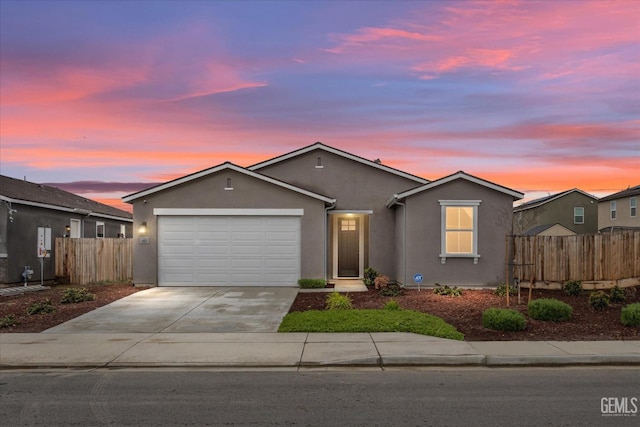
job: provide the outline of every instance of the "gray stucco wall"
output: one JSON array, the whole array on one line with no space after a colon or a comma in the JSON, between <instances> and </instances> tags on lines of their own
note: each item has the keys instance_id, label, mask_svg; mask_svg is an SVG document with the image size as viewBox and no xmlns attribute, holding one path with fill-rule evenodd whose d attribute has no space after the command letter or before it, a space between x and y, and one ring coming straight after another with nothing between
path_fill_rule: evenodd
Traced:
<instances>
[{"instance_id":1,"label":"gray stucco wall","mask_svg":"<svg viewBox=\"0 0 640 427\"><path fill-rule=\"evenodd\" d=\"M409 285L413 285L412 278L415 273L421 273L424 278L423 284L430 285L437 283L451 285L475 286L504 281L505 261L505 236L511 232L512 220L512 197L508 195L462 179L458 179L407 198L406 202L407 208L407 280ZM481 200L478 210L478 252L481 256L475 265L473 258L447 258L445 264L441 263L440 255L441 245L441 206L438 200ZM402 215L402 207L397 207L398 215Z\"/></svg>"},{"instance_id":2,"label":"gray stucco wall","mask_svg":"<svg viewBox=\"0 0 640 427\"><path fill-rule=\"evenodd\" d=\"M64 236L66 226L70 224L70 219L80 219L83 232L83 237L96 238L96 221L104 222L106 237L115 239L120 231L120 224L125 224L127 236L131 236L132 230L131 222L120 221L76 214L67 212L13 203L12 207L17 210L12 215L14 221L9 221L7 209L1 208L0 214L3 218L0 222L0 233L5 233L2 238L6 251L7 256L4 263L5 271L0 273L1 283L8 283L23 282L22 273L25 266L30 266L34 271L32 281L41 281L40 261L37 255L37 237L38 227L51 228L51 248L50 257L43 259L43 280L51 280L55 278L55 238Z\"/></svg>"},{"instance_id":3,"label":"gray stucco wall","mask_svg":"<svg viewBox=\"0 0 640 427\"><path fill-rule=\"evenodd\" d=\"M157 217L153 213L154 208L229 208L262 209L266 208L281 209L304 209L304 214L301 219L301 276L309 278L323 278L324 218L325 202L228 169L165 190L134 201L134 254L133 283L140 285L158 285L157 242ZM138 228L144 220L147 224L148 244L140 243L140 235ZM227 179L231 179L232 191L225 190Z\"/></svg>"},{"instance_id":4,"label":"gray stucco wall","mask_svg":"<svg viewBox=\"0 0 640 427\"><path fill-rule=\"evenodd\" d=\"M514 234L523 234L530 229L537 226L558 223L578 234L596 233L598 230L598 205L597 201L579 192L573 192L562 197L544 204L539 207L528 209L514 213ZM574 224L574 207L583 207L585 213L584 224Z\"/></svg>"},{"instance_id":5,"label":"gray stucco wall","mask_svg":"<svg viewBox=\"0 0 640 427\"><path fill-rule=\"evenodd\" d=\"M368 264L363 267L373 267L379 272L395 279L397 272L395 258L395 212L386 207L385 203L392 195L421 185L416 181L396 175L326 151L318 149L257 170L261 173L326 196L337 199L335 210L370 210L374 212L369 217L369 242L364 251L368 251ZM322 168L316 168L319 156L321 160Z\"/></svg>"}]
</instances>

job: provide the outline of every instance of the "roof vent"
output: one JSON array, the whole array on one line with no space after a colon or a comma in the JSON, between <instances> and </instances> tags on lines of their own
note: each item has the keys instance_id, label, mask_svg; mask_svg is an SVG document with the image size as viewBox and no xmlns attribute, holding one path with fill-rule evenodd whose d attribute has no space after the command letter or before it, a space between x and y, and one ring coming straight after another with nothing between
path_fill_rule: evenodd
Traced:
<instances>
[{"instance_id":1,"label":"roof vent","mask_svg":"<svg viewBox=\"0 0 640 427\"><path fill-rule=\"evenodd\" d=\"M378 158L373 161L373 162L377 164L381 164L382 163L380 159Z\"/></svg>"}]
</instances>

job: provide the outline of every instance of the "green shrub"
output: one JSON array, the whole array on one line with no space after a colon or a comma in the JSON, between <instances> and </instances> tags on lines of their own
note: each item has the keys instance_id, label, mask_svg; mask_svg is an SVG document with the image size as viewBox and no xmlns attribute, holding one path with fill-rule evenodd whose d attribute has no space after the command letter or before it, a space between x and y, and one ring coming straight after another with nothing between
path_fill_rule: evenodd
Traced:
<instances>
[{"instance_id":1,"label":"green shrub","mask_svg":"<svg viewBox=\"0 0 640 427\"><path fill-rule=\"evenodd\" d=\"M517 331L524 330L526 324L526 320L524 316L521 312L512 309L490 308L485 310L484 311L482 317L483 327L491 329L505 331Z\"/></svg>"},{"instance_id":2,"label":"green shrub","mask_svg":"<svg viewBox=\"0 0 640 427\"><path fill-rule=\"evenodd\" d=\"M15 326L17 323L15 316L11 315L7 315L1 318L0 319L0 328L5 328L13 326Z\"/></svg>"},{"instance_id":3,"label":"green shrub","mask_svg":"<svg viewBox=\"0 0 640 427\"><path fill-rule=\"evenodd\" d=\"M88 301L92 301L95 299L95 295L91 293L85 288L67 288L63 293L60 301L62 304L77 303Z\"/></svg>"},{"instance_id":4,"label":"green shrub","mask_svg":"<svg viewBox=\"0 0 640 427\"><path fill-rule=\"evenodd\" d=\"M46 299L46 300L35 302L26 308L26 313L30 315L41 314L45 314L50 313L56 311L55 307L52 304L50 299Z\"/></svg>"},{"instance_id":5,"label":"green shrub","mask_svg":"<svg viewBox=\"0 0 640 427\"><path fill-rule=\"evenodd\" d=\"M563 288L565 294L572 296L577 296L581 293L583 289L582 285L580 281L568 281L564 283Z\"/></svg>"},{"instance_id":6,"label":"green shrub","mask_svg":"<svg viewBox=\"0 0 640 427\"><path fill-rule=\"evenodd\" d=\"M385 304L384 309L390 311L394 311L401 310L401 308L398 302L392 299Z\"/></svg>"},{"instance_id":7,"label":"green shrub","mask_svg":"<svg viewBox=\"0 0 640 427\"><path fill-rule=\"evenodd\" d=\"M528 305L528 315L532 318L537 320L552 321L557 322L566 321L571 318L573 310L571 306L559 300L550 298L552 299L539 299L531 301Z\"/></svg>"},{"instance_id":8,"label":"green shrub","mask_svg":"<svg viewBox=\"0 0 640 427\"><path fill-rule=\"evenodd\" d=\"M494 294L503 297L505 297L507 292L506 289L506 285L504 284L500 283L494 291ZM512 296L517 296L518 291L516 286L510 286L509 289L509 295Z\"/></svg>"},{"instance_id":9,"label":"green shrub","mask_svg":"<svg viewBox=\"0 0 640 427\"><path fill-rule=\"evenodd\" d=\"M291 312L285 316L278 330L280 332L407 332L463 341L464 335L440 318L429 314L408 310L399 310L391 311L375 309L355 309L353 310L310 310L302 312Z\"/></svg>"},{"instance_id":10,"label":"green shrub","mask_svg":"<svg viewBox=\"0 0 640 427\"><path fill-rule=\"evenodd\" d=\"M326 281L323 279L317 279L303 278L298 280L298 285L299 283L300 288L305 289L321 288L325 288L326 286Z\"/></svg>"},{"instance_id":11,"label":"green shrub","mask_svg":"<svg viewBox=\"0 0 640 427\"><path fill-rule=\"evenodd\" d=\"M622 309L621 314L621 321L623 325L627 326L631 326L640 327L640 303L634 303L626 306Z\"/></svg>"},{"instance_id":12,"label":"green shrub","mask_svg":"<svg viewBox=\"0 0 640 427\"><path fill-rule=\"evenodd\" d=\"M602 311L608 308L610 299L608 294L601 290L597 291L591 293L589 297L589 303L594 310Z\"/></svg>"},{"instance_id":13,"label":"green shrub","mask_svg":"<svg viewBox=\"0 0 640 427\"><path fill-rule=\"evenodd\" d=\"M442 286L442 285L436 283L436 288L434 288L434 294L441 295L443 295L453 297L458 297L462 295L462 290L455 286L452 288L447 285Z\"/></svg>"},{"instance_id":14,"label":"green shrub","mask_svg":"<svg viewBox=\"0 0 640 427\"><path fill-rule=\"evenodd\" d=\"M374 282L376 278L379 274L376 270L370 267L369 267L364 270L364 276L362 280L366 286L374 286Z\"/></svg>"},{"instance_id":15,"label":"green shrub","mask_svg":"<svg viewBox=\"0 0 640 427\"><path fill-rule=\"evenodd\" d=\"M626 302L626 294L624 290L617 285L610 290L610 302L615 303L622 303Z\"/></svg>"},{"instance_id":16,"label":"green shrub","mask_svg":"<svg viewBox=\"0 0 640 427\"><path fill-rule=\"evenodd\" d=\"M353 309L351 298L347 295L342 295L337 292L332 292L327 295L326 300L326 308L329 310L346 310Z\"/></svg>"},{"instance_id":17,"label":"green shrub","mask_svg":"<svg viewBox=\"0 0 640 427\"><path fill-rule=\"evenodd\" d=\"M379 294L379 295L384 296L389 296L394 297L399 296L403 294L403 290L399 284L395 283L390 283L380 289Z\"/></svg>"}]
</instances>

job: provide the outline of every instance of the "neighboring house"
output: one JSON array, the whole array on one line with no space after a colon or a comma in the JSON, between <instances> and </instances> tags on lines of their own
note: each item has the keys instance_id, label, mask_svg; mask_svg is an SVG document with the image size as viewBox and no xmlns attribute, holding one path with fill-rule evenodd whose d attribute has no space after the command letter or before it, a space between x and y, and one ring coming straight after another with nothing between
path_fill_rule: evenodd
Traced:
<instances>
[{"instance_id":1,"label":"neighboring house","mask_svg":"<svg viewBox=\"0 0 640 427\"><path fill-rule=\"evenodd\" d=\"M122 199L134 206L134 284L167 286L227 285L236 286L295 286L299 278L362 278L365 268L370 267L402 283L412 284L414 275L422 274L425 283L476 285L503 279L505 265L505 236L511 232L513 201L524 197L521 193L460 172L432 182L425 179L320 143L317 143L246 168L226 163L126 196Z\"/></svg>"},{"instance_id":2,"label":"neighboring house","mask_svg":"<svg viewBox=\"0 0 640 427\"><path fill-rule=\"evenodd\" d=\"M600 199L598 205L598 227L599 231L604 232L615 230L622 230L626 229L633 230L640 230L640 217L638 214L638 200L640 197L640 185L609 195Z\"/></svg>"},{"instance_id":3,"label":"neighboring house","mask_svg":"<svg viewBox=\"0 0 640 427\"><path fill-rule=\"evenodd\" d=\"M537 228L543 226L548 228L557 224L577 234L597 233L598 229L598 198L576 188L530 201L513 208L513 230L515 235L529 235Z\"/></svg>"},{"instance_id":4,"label":"neighboring house","mask_svg":"<svg viewBox=\"0 0 640 427\"><path fill-rule=\"evenodd\" d=\"M543 225L532 228L527 231L524 235L529 236L566 236L577 235L574 231L570 230L565 227L561 225L556 223L557 224L551 224Z\"/></svg>"},{"instance_id":5,"label":"neighboring house","mask_svg":"<svg viewBox=\"0 0 640 427\"><path fill-rule=\"evenodd\" d=\"M132 214L110 206L52 187L0 175L0 283L13 283L23 281L22 273L27 265L34 271L33 279L40 280L40 258L43 263L44 280L53 279L55 274L54 243L56 237L132 237Z\"/></svg>"}]
</instances>

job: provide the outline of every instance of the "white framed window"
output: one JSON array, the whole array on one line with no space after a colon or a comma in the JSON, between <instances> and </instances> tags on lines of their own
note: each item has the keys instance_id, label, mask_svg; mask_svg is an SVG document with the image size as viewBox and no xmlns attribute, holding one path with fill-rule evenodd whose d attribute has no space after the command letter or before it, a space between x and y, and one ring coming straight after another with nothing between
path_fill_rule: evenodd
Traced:
<instances>
[{"instance_id":1,"label":"white framed window","mask_svg":"<svg viewBox=\"0 0 640 427\"><path fill-rule=\"evenodd\" d=\"M443 264L446 262L446 258L451 257L466 257L473 258L476 264L480 256L478 252L478 207L481 201L477 200L440 200L441 210L441 246L440 257Z\"/></svg>"},{"instance_id":2,"label":"white framed window","mask_svg":"<svg viewBox=\"0 0 640 427\"><path fill-rule=\"evenodd\" d=\"M617 216L617 204L615 200L610 202L610 218L611 220L615 220Z\"/></svg>"},{"instance_id":3,"label":"white framed window","mask_svg":"<svg viewBox=\"0 0 640 427\"><path fill-rule=\"evenodd\" d=\"M637 199L636 197L632 197L631 199L630 197L630 217L636 217L637 215Z\"/></svg>"},{"instance_id":4,"label":"white framed window","mask_svg":"<svg viewBox=\"0 0 640 427\"><path fill-rule=\"evenodd\" d=\"M585 216L584 207L574 207L574 224L584 224Z\"/></svg>"},{"instance_id":5,"label":"white framed window","mask_svg":"<svg viewBox=\"0 0 640 427\"><path fill-rule=\"evenodd\" d=\"M82 237L81 234L81 220L77 219L70 219L70 233L69 237L74 238L78 238Z\"/></svg>"},{"instance_id":6,"label":"white framed window","mask_svg":"<svg viewBox=\"0 0 640 427\"><path fill-rule=\"evenodd\" d=\"M104 238L105 236L105 226L104 222L96 222L96 238Z\"/></svg>"}]
</instances>

